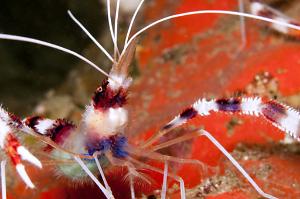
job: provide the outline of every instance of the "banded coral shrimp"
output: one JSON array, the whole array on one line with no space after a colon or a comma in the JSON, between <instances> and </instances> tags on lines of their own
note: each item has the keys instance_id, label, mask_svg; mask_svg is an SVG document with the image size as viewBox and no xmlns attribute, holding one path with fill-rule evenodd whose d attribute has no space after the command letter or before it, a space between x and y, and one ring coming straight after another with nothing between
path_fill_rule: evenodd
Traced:
<instances>
[{"instance_id":1,"label":"banded coral shrimp","mask_svg":"<svg viewBox=\"0 0 300 199\"><path fill-rule=\"evenodd\" d=\"M237 100L239 99L233 100L225 100L199 101L196 105L195 103L194 109L187 109L179 118L181 123L181 119L189 119L194 116L198 113L208 114L210 111L239 112L246 114L248 113L252 113L251 111L240 107L239 104L241 102L245 104L249 103L250 104L256 104L256 108L251 110L254 111L258 111L260 110L260 106L264 107L264 108L272 110L273 105L279 109L283 110L279 108L282 106L276 103L267 101L264 103L260 102L260 98L245 98L241 101ZM44 121L40 118L28 118L27 123L28 124L32 125L38 129L34 129L40 133L41 133L41 129L39 129L33 121L40 122ZM96 92L96 94L93 102L97 105L98 98L97 93L100 93L104 90L98 89ZM45 141L50 144L58 148L61 148L55 144L49 140L44 140L46 139L40 136L39 137L40 139ZM207 132L201 131L206 135L212 140L213 140L216 145L216 140L212 137ZM16 39L25 40L25 38L17 37L5 37L7 39ZM204 108L208 108L205 112L200 112L200 108L203 104ZM203 11L204 14L205 13L218 13L218 11ZM236 14L238 13L230 12L219 11L219 13ZM158 170L156 169L148 166L144 164L143 163L142 167L153 169ZM184 193L183 195L184 190L182 185L181 188L181 195L184 199ZM285 112L283 111L278 111L282 113L276 116L278 116L282 117L287 116L281 112ZM171 127L172 123L170 123L170 125L165 126L165 130ZM206 103L212 105L210 110L209 107L205 106ZM268 110L262 109L265 110L262 114L266 115L266 111L268 114ZM198 11L200 12L189 13L192 14L198 14L202 12L202 11ZM37 40L26 40L28 41L32 41L36 43L37 43ZM271 118L271 119L275 120L272 116L268 115L269 119ZM111 78L111 83L115 81L114 78ZM137 162L133 160L132 161L138 164L142 164L139 162ZM278 109L274 110L275 114L277 114L277 110ZM231 157L230 155L226 153L227 157ZM98 182L94 177L94 179L99 185L99 180ZM289 110L287 110L287 113L289 117ZM121 138L120 143L122 146L122 140ZM77 157L76 159L81 163L79 159ZM261 114L260 112L256 112L254 113ZM2 38L4 38L4 35L2 33ZM198 132L197 135L195 133L194 135L199 136ZM125 69L122 66L121 70ZM66 125L65 123L59 123L61 124ZM103 85L107 87L106 83ZM165 193L165 188L164 190L162 193ZM274 122L278 122L277 119L276 121L272 121ZM219 108L217 108L213 106L217 106ZM37 136L36 134L32 132L33 134ZM148 142L148 145L150 145L150 142ZM222 147L219 144L218 147ZM162 172L162 169L158 171ZM93 147L91 150L94 151ZM286 128L287 127L283 125L283 127L285 127ZM51 122L49 121L47 120L47 122ZM175 122L178 120L174 120ZM91 127L90 125L87 127ZM109 145L109 141L107 144ZM164 183L164 187L166 187L165 185ZM124 117L124 114L120 114L123 115ZM122 123L122 121L119 122ZM177 125L176 122L175 125ZM224 149L223 152L225 152ZM231 161L233 161L232 158ZM245 172L244 175L246 175ZM268 197L271 198L271 196ZM87 116L90 114L86 115ZM84 157L87 158L89 157Z\"/></svg>"}]
</instances>

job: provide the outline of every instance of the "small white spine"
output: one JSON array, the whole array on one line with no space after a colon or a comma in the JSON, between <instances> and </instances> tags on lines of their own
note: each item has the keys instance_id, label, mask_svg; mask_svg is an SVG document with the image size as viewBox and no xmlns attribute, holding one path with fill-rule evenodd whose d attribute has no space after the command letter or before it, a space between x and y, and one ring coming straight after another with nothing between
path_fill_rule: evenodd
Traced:
<instances>
[{"instance_id":1,"label":"small white spine","mask_svg":"<svg viewBox=\"0 0 300 199\"><path fill-rule=\"evenodd\" d=\"M208 100L204 99L200 99L193 104L193 108L197 111L200 116L205 116L210 114L210 111L216 111L214 112L218 111L218 107L215 101L216 100Z\"/></svg>"},{"instance_id":2,"label":"small white spine","mask_svg":"<svg viewBox=\"0 0 300 199\"><path fill-rule=\"evenodd\" d=\"M23 164L17 164L16 167L16 169L18 173L22 179L29 188L33 188L35 187L31 180L30 179L27 173Z\"/></svg>"},{"instance_id":3,"label":"small white spine","mask_svg":"<svg viewBox=\"0 0 300 199\"><path fill-rule=\"evenodd\" d=\"M241 110L242 114L256 116L262 115L261 114L262 101L261 98L257 97L253 98L242 98L241 101Z\"/></svg>"},{"instance_id":4,"label":"small white spine","mask_svg":"<svg viewBox=\"0 0 300 199\"><path fill-rule=\"evenodd\" d=\"M47 131L52 128L55 122L54 120L48 119L42 119L40 120L39 120L37 125L35 127L38 132L39 133L43 135L47 134Z\"/></svg>"},{"instance_id":5,"label":"small white spine","mask_svg":"<svg viewBox=\"0 0 300 199\"><path fill-rule=\"evenodd\" d=\"M18 154L20 155L22 159L27 161L31 163L40 168L42 168L42 165L40 161L33 155L24 147L23 146L19 146L17 149Z\"/></svg>"}]
</instances>

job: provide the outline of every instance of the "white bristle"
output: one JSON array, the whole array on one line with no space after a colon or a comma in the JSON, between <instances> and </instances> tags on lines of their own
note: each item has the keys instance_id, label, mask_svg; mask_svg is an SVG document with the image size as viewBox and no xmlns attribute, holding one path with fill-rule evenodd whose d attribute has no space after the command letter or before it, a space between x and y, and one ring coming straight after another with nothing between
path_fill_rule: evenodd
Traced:
<instances>
[{"instance_id":1,"label":"white bristle","mask_svg":"<svg viewBox=\"0 0 300 199\"><path fill-rule=\"evenodd\" d=\"M296 142L295 138L294 138L288 134L285 134L285 135L284 139L280 141L281 143L286 144L291 144Z\"/></svg>"},{"instance_id":2,"label":"white bristle","mask_svg":"<svg viewBox=\"0 0 300 199\"><path fill-rule=\"evenodd\" d=\"M262 103L261 98L257 97L255 98L242 98L241 105L241 109L243 114L250 115L258 116L261 115L261 107Z\"/></svg>"},{"instance_id":3,"label":"white bristle","mask_svg":"<svg viewBox=\"0 0 300 199\"><path fill-rule=\"evenodd\" d=\"M47 134L47 130L53 127L54 121L55 120L46 119L42 119L44 120L39 120L37 125L35 127L38 131L39 133L44 135Z\"/></svg>"},{"instance_id":4,"label":"white bristle","mask_svg":"<svg viewBox=\"0 0 300 199\"><path fill-rule=\"evenodd\" d=\"M197 111L199 115L203 116L211 114L210 113L210 111L218 111L218 108L216 102L215 104L215 100L208 100L208 101L205 99L200 99L193 104L193 108Z\"/></svg>"},{"instance_id":5,"label":"white bristle","mask_svg":"<svg viewBox=\"0 0 300 199\"><path fill-rule=\"evenodd\" d=\"M300 114L295 110L291 108L287 108L287 116L283 118L280 119L280 121L278 121L278 125L281 126L281 129L286 132L290 134L291 136L295 138L299 138L300 120Z\"/></svg>"},{"instance_id":6,"label":"white bristle","mask_svg":"<svg viewBox=\"0 0 300 199\"><path fill-rule=\"evenodd\" d=\"M0 106L0 120L7 121L10 119L10 118L7 112Z\"/></svg>"}]
</instances>

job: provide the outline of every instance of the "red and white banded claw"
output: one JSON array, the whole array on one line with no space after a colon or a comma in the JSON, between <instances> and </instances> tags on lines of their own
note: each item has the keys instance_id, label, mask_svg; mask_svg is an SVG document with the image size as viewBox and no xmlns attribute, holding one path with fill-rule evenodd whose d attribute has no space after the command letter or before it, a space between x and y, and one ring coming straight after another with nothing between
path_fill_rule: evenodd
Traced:
<instances>
[{"instance_id":1,"label":"red and white banded claw","mask_svg":"<svg viewBox=\"0 0 300 199\"><path fill-rule=\"evenodd\" d=\"M17 171L21 178L28 187L33 188L34 188L34 185L28 175L23 164L20 161L25 160L36 166L42 169L42 165L40 161L33 155L23 146L20 143L13 133L13 129L10 125L12 119L8 113L0 110L0 145L1 149L5 151L6 153L10 158Z\"/></svg>"}]
</instances>

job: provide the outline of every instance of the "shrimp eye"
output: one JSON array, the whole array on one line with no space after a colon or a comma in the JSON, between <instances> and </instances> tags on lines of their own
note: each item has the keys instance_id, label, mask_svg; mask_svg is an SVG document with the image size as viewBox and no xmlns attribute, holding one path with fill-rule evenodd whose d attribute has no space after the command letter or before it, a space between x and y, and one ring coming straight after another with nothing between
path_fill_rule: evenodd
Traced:
<instances>
[{"instance_id":1,"label":"shrimp eye","mask_svg":"<svg viewBox=\"0 0 300 199\"><path fill-rule=\"evenodd\" d=\"M102 85L98 88L94 94L93 99L93 105L95 109L105 110L109 108L116 108L121 107L126 103L127 91L122 88L121 88L118 90L114 90L110 88L109 83L106 78L106 80L103 81Z\"/></svg>"}]
</instances>

